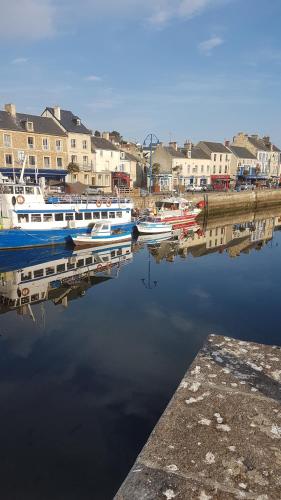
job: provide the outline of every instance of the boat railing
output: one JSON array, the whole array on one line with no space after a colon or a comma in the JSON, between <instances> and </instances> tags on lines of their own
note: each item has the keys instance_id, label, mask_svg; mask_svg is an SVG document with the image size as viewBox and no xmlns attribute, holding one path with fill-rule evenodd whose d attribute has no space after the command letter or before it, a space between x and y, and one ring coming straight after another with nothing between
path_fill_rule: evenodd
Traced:
<instances>
[{"instance_id":1,"label":"boat railing","mask_svg":"<svg viewBox=\"0 0 281 500\"><path fill-rule=\"evenodd\" d=\"M61 203L69 204L85 204L94 203L98 202L104 204L111 204L113 203L118 204L130 203L131 201L129 198L121 197L104 196L104 195L100 196L86 195L64 194L60 194L56 196L52 196L48 195L44 197L47 204L63 204Z\"/></svg>"}]
</instances>

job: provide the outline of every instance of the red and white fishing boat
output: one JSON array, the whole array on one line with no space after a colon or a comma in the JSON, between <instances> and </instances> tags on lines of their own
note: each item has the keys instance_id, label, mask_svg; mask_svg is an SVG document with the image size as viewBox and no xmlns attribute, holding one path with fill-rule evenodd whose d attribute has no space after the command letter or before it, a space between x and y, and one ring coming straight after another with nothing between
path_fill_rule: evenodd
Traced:
<instances>
[{"instance_id":1,"label":"red and white fishing boat","mask_svg":"<svg viewBox=\"0 0 281 500\"><path fill-rule=\"evenodd\" d=\"M175 229L188 226L194 224L196 218L202 210L204 206L204 201L195 204L183 198L175 197L168 197L170 198L165 198L155 203L156 209L154 215L163 222L169 225L172 225L172 229Z\"/></svg>"}]
</instances>

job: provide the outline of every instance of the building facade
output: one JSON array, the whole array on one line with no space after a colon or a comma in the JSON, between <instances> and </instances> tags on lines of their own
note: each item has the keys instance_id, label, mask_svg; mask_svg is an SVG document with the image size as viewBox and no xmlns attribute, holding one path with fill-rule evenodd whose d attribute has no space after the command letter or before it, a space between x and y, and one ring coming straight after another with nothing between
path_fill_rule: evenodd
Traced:
<instances>
[{"instance_id":1,"label":"building facade","mask_svg":"<svg viewBox=\"0 0 281 500\"><path fill-rule=\"evenodd\" d=\"M14 104L5 104L5 111L0 111L0 165L1 173L11 177L20 173L25 157L25 173L33 179L36 177L43 177L47 180L64 180L67 173L67 163L68 159L67 150L67 135L59 126L55 124L51 118L28 114L18 113Z\"/></svg>"},{"instance_id":2,"label":"building facade","mask_svg":"<svg viewBox=\"0 0 281 500\"><path fill-rule=\"evenodd\" d=\"M69 169L68 182L80 182L87 185L92 185L92 181L94 177L95 167L95 155L92 150L91 139L92 132L84 126L79 117L75 115L70 111L61 109L60 107L56 106L55 108L47 107L42 114L42 116L52 119L61 129L67 136L68 171Z\"/></svg>"},{"instance_id":3,"label":"building facade","mask_svg":"<svg viewBox=\"0 0 281 500\"><path fill-rule=\"evenodd\" d=\"M196 146L203 150L210 157L211 179L211 184L215 190L222 190L229 189L232 180L234 184L235 177L235 173L231 171L231 159L232 153L224 144L215 142L204 141L200 141Z\"/></svg>"},{"instance_id":4,"label":"building facade","mask_svg":"<svg viewBox=\"0 0 281 500\"><path fill-rule=\"evenodd\" d=\"M257 166L258 162L256 156L244 147L234 145L230 145L229 148L232 152L231 163L231 171L236 177L238 181L250 183L254 183L257 179L262 178Z\"/></svg>"}]
</instances>

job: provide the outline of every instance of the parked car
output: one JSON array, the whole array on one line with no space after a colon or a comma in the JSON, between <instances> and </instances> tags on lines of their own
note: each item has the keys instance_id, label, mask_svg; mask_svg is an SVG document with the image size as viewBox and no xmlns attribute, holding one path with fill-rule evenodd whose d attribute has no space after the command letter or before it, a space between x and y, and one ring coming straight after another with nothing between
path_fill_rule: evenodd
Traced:
<instances>
[{"instance_id":1,"label":"parked car","mask_svg":"<svg viewBox=\"0 0 281 500\"><path fill-rule=\"evenodd\" d=\"M104 191L102 187L100 186L90 186L85 189L85 194L101 195L104 194Z\"/></svg>"},{"instance_id":2,"label":"parked car","mask_svg":"<svg viewBox=\"0 0 281 500\"><path fill-rule=\"evenodd\" d=\"M202 192L204 190L203 187L204 186L187 185L185 189L186 192Z\"/></svg>"}]
</instances>

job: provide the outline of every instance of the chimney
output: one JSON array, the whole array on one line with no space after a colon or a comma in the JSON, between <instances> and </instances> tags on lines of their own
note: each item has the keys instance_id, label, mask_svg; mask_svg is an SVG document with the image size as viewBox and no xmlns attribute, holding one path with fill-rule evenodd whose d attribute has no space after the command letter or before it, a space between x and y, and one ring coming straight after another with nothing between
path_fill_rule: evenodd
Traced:
<instances>
[{"instance_id":1,"label":"chimney","mask_svg":"<svg viewBox=\"0 0 281 500\"><path fill-rule=\"evenodd\" d=\"M187 151L192 149L193 145L191 141L189 140L185 142L184 145L184 149L187 150Z\"/></svg>"},{"instance_id":2,"label":"chimney","mask_svg":"<svg viewBox=\"0 0 281 500\"><path fill-rule=\"evenodd\" d=\"M54 108L53 106L53 113L57 120L60 121L61 119L61 110L59 106L55 106Z\"/></svg>"},{"instance_id":3,"label":"chimney","mask_svg":"<svg viewBox=\"0 0 281 500\"><path fill-rule=\"evenodd\" d=\"M6 112L8 112L11 116L15 118L16 116L16 108L15 104L11 104L11 103L9 104L5 104L5 108L4 106Z\"/></svg>"},{"instance_id":4,"label":"chimney","mask_svg":"<svg viewBox=\"0 0 281 500\"><path fill-rule=\"evenodd\" d=\"M177 150L178 146L177 147L177 142L175 141L173 142L169 142L169 147L173 148L173 149Z\"/></svg>"},{"instance_id":5,"label":"chimney","mask_svg":"<svg viewBox=\"0 0 281 500\"><path fill-rule=\"evenodd\" d=\"M268 136L264 136L263 139L266 145L270 145L271 144L270 139L270 137Z\"/></svg>"},{"instance_id":6,"label":"chimney","mask_svg":"<svg viewBox=\"0 0 281 500\"><path fill-rule=\"evenodd\" d=\"M110 136L109 132L103 132L102 134L102 138L108 140L110 140Z\"/></svg>"},{"instance_id":7,"label":"chimney","mask_svg":"<svg viewBox=\"0 0 281 500\"><path fill-rule=\"evenodd\" d=\"M250 136L254 139L258 139L258 135L257 134L253 134Z\"/></svg>"},{"instance_id":8,"label":"chimney","mask_svg":"<svg viewBox=\"0 0 281 500\"><path fill-rule=\"evenodd\" d=\"M230 145L230 141L229 140L225 140L224 143L225 147L229 147Z\"/></svg>"}]
</instances>

